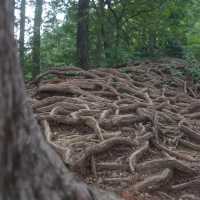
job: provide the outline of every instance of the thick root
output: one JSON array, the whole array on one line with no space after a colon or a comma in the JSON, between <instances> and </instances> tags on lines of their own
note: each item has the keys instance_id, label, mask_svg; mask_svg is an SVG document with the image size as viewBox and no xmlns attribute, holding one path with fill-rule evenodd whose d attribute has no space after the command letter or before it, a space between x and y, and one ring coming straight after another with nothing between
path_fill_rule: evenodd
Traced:
<instances>
[{"instance_id":1,"label":"thick root","mask_svg":"<svg viewBox=\"0 0 200 200\"><path fill-rule=\"evenodd\" d=\"M145 153L148 151L149 147L149 142L146 142L145 144L133 153L131 155L129 159L129 165L132 172L133 174L135 171L135 169L137 164L139 160L144 154Z\"/></svg>"},{"instance_id":2,"label":"thick root","mask_svg":"<svg viewBox=\"0 0 200 200\"><path fill-rule=\"evenodd\" d=\"M147 161L140 164L137 164L136 169L137 172L139 172L154 169L162 169L167 167L167 168L171 169L175 169L180 171L184 173L193 174L195 174L195 170L192 169L182 162L175 159L157 159L155 160Z\"/></svg>"},{"instance_id":3,"label":"thick root","mask_svg":"<svg viewBox=\"0 0 200 200\"><path fill-rule=\"evenodd\" d=\"M167 168L162 171L162 173L158 174L148 177L143 181L140 182L136 184L133 188L135 191L141 191L139 192L145 191L149 191L156 190L161 187L167 184L171 179L173 175L173 171L172 170Z\"/></svg>"},{"instance_id":4,"label":"thick root","mask_svg":"<svg viewBox=\"0 0 200 200\"><path fill-rule=\"evenodd\" d=\"M84 168L85 167L85 163L89 157L90 158L93 155L98 155L100 153L104 153L104 152L109 150L110 149L114 146L119 145L123 145L131 147L133 147L137 144L133 141L133 142L129 139L131 138L118 137L114 137L116 138L109 139L88 148L86 150L80 158L79 160L74 163L74 167L78 169Z\"/></svg>"}]
</instances>

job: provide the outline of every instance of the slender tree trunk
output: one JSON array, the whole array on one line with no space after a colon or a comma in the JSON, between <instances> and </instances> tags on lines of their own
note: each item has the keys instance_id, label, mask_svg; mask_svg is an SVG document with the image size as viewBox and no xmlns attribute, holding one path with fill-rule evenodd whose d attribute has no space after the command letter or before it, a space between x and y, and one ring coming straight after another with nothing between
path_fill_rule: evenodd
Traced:
<instances>
[{"instance_id":1,"label":"slender tree trunk","mask_svg":"<svg viewBox=\"0 0 200 200\"><path fill-rule=\"evenodd\" d=\"M77 34L77 49L78 65L83 68L86 69L88 69L89 61L89 32L88 28L89 20L89 0L79 0L78 5L78 15Z\"/></svg>"},{"instance_id":2,"label":"slender tree trunk","mask_svg":"<svg viewBox=\"0 0 200 200\"><path fill-rule=\"evenodd\" d=\"M101 18L100 21L101 31L100 31L103 42L103 48L105 56L105 58L109 60L111 56L109 50L110 47L108 37L107 39L105 28L105 4L104 0L100 0L98 1L99 3L99 7L100 13L99 18Z\"/></svg>"},{"instance_id":3,"label":"slender tree trunk","mask_svg":"<svg viewBox=\"0 0 200 200\"><path fill-rule=\"evenodd\" d=\"M155 55L156 43L156 35L155 31L149 31L148 36L148 55Z\"/></svg>"},{"instance_id":4,"label":"slender tree trunk","mask_svg":"<svg viewBox=\"0 0 200 200\"><path fill-rule=\"evenodd\" d=\"M42 20L42 14L43 0L36 0L35 12L34 23L33 39L32 56L32 77L35 78L40 72L40 32Z\"/></svg>"},{"instance_id":5,"label":"slender tree trunk","mask_svg":"<svg viewBox=\"0 0 200 200\"><path fill-rule=\"evenodd\" d=\"M23 70L24 71L25 71L24 66L24 60L25 54L24 43L25 27L25 18L26 4L26 0L21 0L20 18L20 32L19 43L20 47L19 45L20 57L20 63Z\"/></svg>"},{"instance_id":6,"label":"slender tree trunk","mask_svg":"<svg viewBox=\"0 0 200 200\"><path fill-rule=\"evenodd\" d=\"M119 49L120 35L120 25L119 21L116 21L116 31L115 46L115 60L118 60L118 53Z\"/></svg>"},{"instance_id":7,"label":"slender tree trunk","mask_svg":"<svg viewBox=\"0 0 200 200\"><path fill-rule=\"evenodd\" d=\"M98 28L97 29L97 34L96 32L97 36L96 46L95 53L95 64L98 66L100 66L102 59L102 42L101 35Z\"/></svg>"},{"instance_id":8,"label":"slender tree trunk","mask_svg":"<svg viewBox=\"0 0 200 200\"><path fill-rule=\"evenodd\" d=\"M98 66L100 66L102 62L103 50L103 41L101 29L102 29L103 17L101 11L101 1L103 0L98 0L98 3L96 7L97 16L96 33L97 38L96 42L95 59L96 59L95 62L97 65Z\"/></svg>"},{"instance_id":9,"label":"slender tree trunk","mask_svg":"<svg viewBox=\"0 0 200 200\"><path fill-rule=\"evenodd\" d=\"M94 189L93 192L83 183L78 180L66 169L60 158L50 146L46 142L33 116L33 114L29 106L26 101L25 94L25 89L21 69L18 62L16 49L16 45L10 25L12 22L12 16L10 10L11 9L9 0L1 0L0 5L0 89L0 166L0 200L94 200L94 193L98 200L112 200L119 199L111 195L106 195Z\"/></svg>"}]
</instances>

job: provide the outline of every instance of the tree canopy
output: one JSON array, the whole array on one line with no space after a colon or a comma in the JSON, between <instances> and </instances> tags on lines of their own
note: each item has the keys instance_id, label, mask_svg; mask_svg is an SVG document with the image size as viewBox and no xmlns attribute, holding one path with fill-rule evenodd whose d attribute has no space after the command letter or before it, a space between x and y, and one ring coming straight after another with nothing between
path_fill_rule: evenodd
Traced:
<instances>
[{"instance_id":1,"label":"tree canopy","mask_svg":"<svg viewBox=\"0 0 200 200\"><path fill-rule=\"evenodd\" d=\"M199 50L200 46L199 33L200 26L199 17L200 2L197 0L129 0L125 1L119 0L90 0L89 2L87 21L88 31L87 35L88 45L88 65L93 66L110 66L118 63L129 62L133 60L148 57L170 56L177 57L184 57L189 52L193 54L195 58L200 59ZM77 53L77 25L82 21L78 14L78 1L74 0L66 1L58 1L53 0L44 2L44 10L41 27L42 31L41 36L41 45L39 49L41 53L40 62L42 71L49 67L55 66L72 65L79 63ZM25 27L25 39L26 37L25 51L26 73L27 77L31 77L31 70L34 66L34 61L30 58L34 55L30 53L32 48L34 51L34 37ZM29 19L29 16L26 12L26 27L30 27L30 31L34 30L33 19ZM26 7L33 9L34 5L31 1L27 0Z\"/></svg>"}]
</instances>

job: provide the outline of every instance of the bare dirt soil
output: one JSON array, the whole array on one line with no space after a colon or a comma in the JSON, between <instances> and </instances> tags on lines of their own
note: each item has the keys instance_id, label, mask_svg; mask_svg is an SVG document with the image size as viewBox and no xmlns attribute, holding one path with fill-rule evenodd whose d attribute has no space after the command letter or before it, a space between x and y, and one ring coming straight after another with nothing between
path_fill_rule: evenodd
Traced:
<instances>
[{"instance_id":1,"label":"bare dirt soil","mask_svg":"<svg viewBox=\"0 0 200 200\"><path fill-rule=\"evenodd\" d=\"M30 96L28 99L49 143L53 146L60 155L67 166L84 178L87 183L96 185L101 188L117 192L126 200L143 200L148 199L157 200L195 200L200 199L200 88L198 84L193 84L190 78L179 78L175 72L184 70L186 64L177 60L169 61L164 60L157 62L150 61L134 63L118 69L95 69L87 71L74 67L69 67L61 69L52 69L38 76L28 87L27 92Z\"/></svg>"}]
</instances>

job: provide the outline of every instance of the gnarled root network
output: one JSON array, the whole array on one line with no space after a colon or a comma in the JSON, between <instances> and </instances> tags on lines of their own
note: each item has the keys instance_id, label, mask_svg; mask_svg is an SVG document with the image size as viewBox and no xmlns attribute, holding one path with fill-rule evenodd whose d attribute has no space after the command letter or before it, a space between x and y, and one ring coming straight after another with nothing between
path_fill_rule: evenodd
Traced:
<instances>
[{"instance_id":1,"label":"gnarled root network","mask_svg":"<svg viewBox=\"0 0 200 200\"><path fill-rule=\"evenodd\" d=\"M142 192L156 191L169 196L173 199L174 191L188 187L195 191L195 185L199 185L200 159L200 125L199 120L200 106L199 95L193 87L188 88L187 80L183 80L173 76L164 63L149 62L117 69L98 69L86 71L75 67L68 67L60 69L52 69L40 75L30 83L27 90L31 97L26 99L31 105L48 141L62 157L65 162L84 177L87 182L94 182L101 187L105 187L120 191L128 188L133 191ZM183 178L177 181L177 177ZM51 76L51 80L47 79Z\"/></svg>"}]
</instances>

